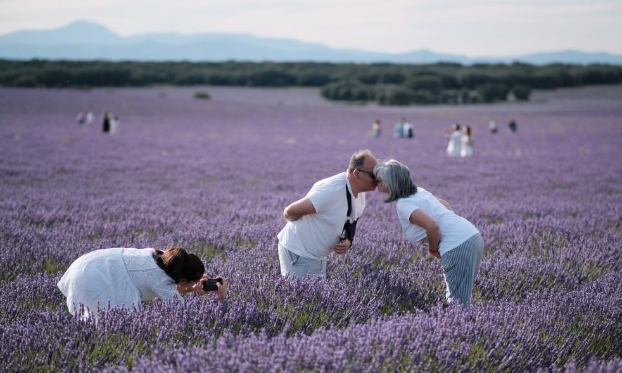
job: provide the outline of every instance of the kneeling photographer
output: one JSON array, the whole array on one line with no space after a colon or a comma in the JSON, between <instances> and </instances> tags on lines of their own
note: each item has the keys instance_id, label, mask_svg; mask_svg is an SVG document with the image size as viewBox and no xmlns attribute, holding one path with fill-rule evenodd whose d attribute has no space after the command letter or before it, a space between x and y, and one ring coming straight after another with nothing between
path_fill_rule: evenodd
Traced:
<instances>
[{"instance_id":1,"label":"kneeling photographer","mask_svg":"<svg viewBox=\"0 0 622 373\"><path fill-rule=\"evenodd\" d=\"M211 280L205 273L205 267L200 258L179 247L173 247L163 251L152 248L139 249L129 248L119 248L101 249L85 254L73 262L57 284L62 293L67 297L67 305L70 313L83 319L97 319L100 310L104 310L108 307L133 308L140 309L142 302L158 299L165 300L177 300L185 306L186 302L182 294L193 292L203 295L210 293L217 295L219 302L226 298L228 290L227 280L221 276Z\"/></svg>"}]
</instances>

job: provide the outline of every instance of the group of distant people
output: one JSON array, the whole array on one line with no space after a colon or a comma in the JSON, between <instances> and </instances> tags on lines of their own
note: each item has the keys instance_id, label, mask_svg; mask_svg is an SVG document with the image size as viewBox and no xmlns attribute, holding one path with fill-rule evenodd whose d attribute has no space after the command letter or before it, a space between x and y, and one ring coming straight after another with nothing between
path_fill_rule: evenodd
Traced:
<instances>
[{"instance_id":1,"label":"group of distant people","mask_svg":"<svg viewBox=\"0 0 622 373\"><path fill-rule=\"evenodd\" d=\"M93 123L94 119L94 115L92 111L90 111L86 114L83 112L79 112L76 119L77 123L79 126L86 125L90 125Z\"/></svg>"},{"instance_id":2,"label":"group of distant people","mask_svg":"<svg viewBox=\"0 0 622 373\"><path fill-rule=\"evenodd\" d=\"M473 149L472 130L470 126L466 125L462 126L457 122L449 129L445 130L445 136L448 140L448 144L446 150L447 154L451 157L469 157L473 155ZM394 126L394 136L397 138L415 138L415 129L414 125L406 120L403 116ZM372 123L371 136L376 138L380 137L381 131L381 122L379 118ZM517 131L517 122L513 119L508 122L508 129L513 133ZM491 120L488 127L490 132L494 134L498 132L498 127L496 122Z\"/></svg>"},{"instance_id":3,"label":"group of distant people","mask_svg":"<svg viewBox=\"0 0 622 373\"><path fill-rule=\"evenodd\" d=\"M115 134L119 131L120 121L119 117L110 112L106 112L103 114L102 125L102 131L105 133Z\"/></svg>"},{"instance_id":4,"label":"group of distant people","mask_svg":"<svg viewBox=\"0 0 622 373\"><path fill-rule=\"evenodd\" d=\"M488 127L490 132L494 134L498 133L498 126L494 120L490 120ZM517 125L515 120L511 119L508 123L508 129L513 133L517 131Z\"/></svg>"},{"instance_id":5,"label":"group of distant people","mask_svg":"<svg viewBox=\"0 0 622 373\"><path fill-rule=\"evenodd\" d=\"M452 125L451 131L446 131L446 136L448 139L448 145L446 151L449 156L454 157L452 156L468 157L473 155L473 144L471 136L471 127L467 125L463 126L462 129L459 123L456 123Z\"/></svg>"},{"instance_id":6,"label":"group of distant people","mask_svg":"<svg viewBox=\"0 0 622 373\"><path fill-rule=\"evenodd\" d=\"M114 114L110 112L104 112L102 116L102 132L109 134L114 134L118 133L120 125L120 121L119 116ZM76 119L78 126L87 125L91 125L93 122L95 117L92 111L87 112L89 113L84 114L84 112L79 112Z\"/></svg>"},{"instance_id":7,"label":"group of distant people","mask_svg":"<svg viewBox=\"0 0 622 373\"><path fill-rule=\"evenodd\" d=\"M467 125L463 126L462 131L459 123L455 123L452 127L450 131L446 131L446 136L448 139L448 145L446 151L449 156L453 156L468 157L473 155L473 143L471 131L471 127ZM494 134L498 133L498 127L495 121L491 120L488 126L490 132ZM511 119L508 124L508 128L513 133L517 131L517 125L515 120Z\"/></svg>"},{"instance_id":8,"label":"group of distant people","mask_svg":"<svg viewBox=\"0 0 622 373\"><path fill-rule=\"evenodd\" d=\"M394 126L394 136L397 138L415 138L415 131L414 125L406 120L403 116ZM372 124L371 132L371 136L376 138L380 137L381 131L381 119L376 119Z\"/></svg>"},{"instance_id":9,"label":"group of distant people","mask_svg":"<svg viewBox=\"0 0 622 373\"><path fill-rule=\"evenodd\" d=\"M414 133L414 125L406 120L407 119L403 117L395 124L394 129L394 134L396 138L414 138L415 134Z\"/></svg>"}]
</instances>

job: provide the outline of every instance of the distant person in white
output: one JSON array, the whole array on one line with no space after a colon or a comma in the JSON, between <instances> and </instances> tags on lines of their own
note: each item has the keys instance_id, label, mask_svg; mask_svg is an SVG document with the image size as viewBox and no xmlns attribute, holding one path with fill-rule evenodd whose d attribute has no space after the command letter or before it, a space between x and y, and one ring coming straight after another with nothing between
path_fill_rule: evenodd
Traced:
<instances>
[{"instance_id":1,"label":"distant person in white","mask_svg":"<svg viewBox=\"0 0 622 373\"><path fill-rule=\"evenodd\" d=\"M325 278L327 259L331 253L344 254L351 247L357 220L362 214L365 206L365 192L376 190L376 180L372 171L378 162L369 150L361 150L351 156L347 171L316 182L304 198L290 204L282 211L287 223L278 235L278 249L281 272L282 276L292 275L301 278L309 276Z\"/></svg>"},{"instance_id":2,"label":"distant person in white","mask_svg":"<svg viewBox=\"0 0 622 373\"><path fill-rule=\"evenodd\" d=\"M473 147L471 133L471 129L469 125L463 127L463 130L461 138L460 147L460 156L463 157L468 157L473 155Z\"/></svg>"},{"instance_id":3,"label":"distant person in white","mask_svg":"<svg viewBox=\"0 0 622 373\"><path fill-rule=\"evenodd\" d=\"M118 116L116 115L113 116L111 113L110 120L110 135L118 133L120 125L120 120Z\"/></svg>"},{"instance_id":4,"label":"distant person in white","mask_svg":"<svg viewBox=\"0 0 622 373\"><path fill-rule=\"evenodd\" d=\"M452 125L451 132L447 136L449 140L447 150L447 154L450 156L460 156L460 143L462 135L460 131L460 124L456 123Z\"/></svg>"},{"instance_id":5,"label":"distant person in white","mask_svg":"<svg viewBox=\"0 0 622 373\"><path fill-rule=\"evenodd\" d=\"M89 111L86 116L86 123L87 125L91 125L93 123L94 119L94 115L92 111Z\"/></svg>"},{"instance_id":6,"label":"distant person in white","mask_svg":"<svg viewBox=\"0 0 622 373\"><path fill-rule=\"evenodd\" d=\"M498 132L498 126L494 120L491 120L489 123L488 128L489 126L489 131L494 134Z\"/></svg>"},{"instance_id":7,"label":"distant person in white","mask_svg":"<svg viewBox=\"0 0 622 373\"><path fill-rule=\"evenodd\" d=\"M449 303L457 299L464 308L469 309L472 291L484 248L484 243L481 235L473 224L453 212L448 202L435 196L426 190L414 184L408 167L395 160L382 161L375 167L374 172L378 181L378 190L389 195L384 201L388 203L395 201L398 218L403 232L406 239L412 242L422 242L427 245L429 254L440 259L444 274L446 285L446 296Z\"/></svg>"}]
</instances>

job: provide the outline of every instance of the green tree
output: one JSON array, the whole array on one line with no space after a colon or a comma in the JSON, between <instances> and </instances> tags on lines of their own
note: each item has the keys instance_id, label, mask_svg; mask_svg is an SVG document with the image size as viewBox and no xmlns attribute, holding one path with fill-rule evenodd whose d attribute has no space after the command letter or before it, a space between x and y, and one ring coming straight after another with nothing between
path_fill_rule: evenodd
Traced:
<instances>
[{"instance_id":1,"label":"green tree","mask_svg":"<svg viewBox=\"0 0 622 373\"><path fill-rule=\"evenodd\" d=\"M512 92L515 97L518 101L528 101L531 93L531 89L529 86L525 85L517 84L519 85L515 85L512 89Z\"/></svg>"},{"instance_id":2,"label":"green tree","mask_svg":"<svg viewBox=\"0 0 622 373\"><path fill-rule=\"evenodd\" d=\"M404 84L405 87L414 91L425 91L432 95L437 95L441 93L443 89L443 84L441 78L437 76L415 76L406 80Z\"/></svg>"},{"instance_id":3,"label":"green tree","mask_svg":"<svg viewBox=\"0 0 622 373\"><path fill-rule=\"evenodd\" d=\"M394 85L385 86L380 88L376 95L378 103L382 105L409 105L415 101L416 97L416 93L410 89L399 86Z\"/></svg>"},{"instance_id":4,"label":"green tree","mask_svg":"<svg viewBox=\"0 0 622 373\"><path fill-rule=\"evenodd\" d=\"M488 103L499 101L506 101L509 93L510 89L507 85L500 83L485 83L477 86L476 89L482 101Z\"/></svg>"}]
</instances>

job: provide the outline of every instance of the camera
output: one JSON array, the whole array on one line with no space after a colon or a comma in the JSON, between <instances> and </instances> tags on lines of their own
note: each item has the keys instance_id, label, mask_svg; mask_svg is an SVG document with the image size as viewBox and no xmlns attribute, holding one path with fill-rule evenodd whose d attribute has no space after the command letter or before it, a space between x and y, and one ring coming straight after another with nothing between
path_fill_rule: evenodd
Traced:
<instances>
[{"instance_id":1,"label":"camera","mask_svg":"<svg viewBox=\"0 0 622 373\"><path fill-rule=\"evenodd\" d=\"M223 282L222 278L212 278L202 282L202 289L205 291L217 291L218 289L217 283L218 283L222 284Z\"/></svg>"}]
</instances>

